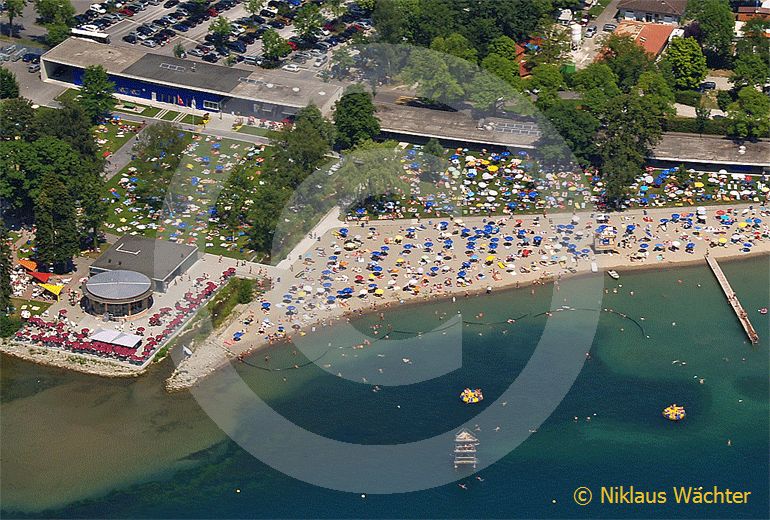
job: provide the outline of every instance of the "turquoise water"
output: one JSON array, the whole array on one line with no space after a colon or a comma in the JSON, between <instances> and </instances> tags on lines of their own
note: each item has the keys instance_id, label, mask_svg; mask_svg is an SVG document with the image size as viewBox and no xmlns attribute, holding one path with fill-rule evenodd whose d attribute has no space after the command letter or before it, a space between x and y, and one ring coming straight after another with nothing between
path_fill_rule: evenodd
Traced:
<instances>
[{"instance_id":1,"label":"turquoise water","mask_svg":"<svg viewBox=\"0 0 770 520\"><path fill-rule=\"evenodd\" d=\"M755 312L770 301L767 258L722 264L762 339L760 346L750 346L712 275L704 265L671 270L623 273L618 283L605 279L607 290L599 307L627 314L632 320L602 311L590 354L566 398L523 444L478 474L456 473L466 490L454 483L418 492L384 495L339 492L313 486L283 475L258 460L228 439L188 394L166 395L160 385L172 367L167 365L136 381L107 381L3 359L0 417L2 421L0 481L4 517L353 517L360 518L421 517L453 518L464 517L694 517L767 518L769 499L768 317ZM533 354L549 319L576 326L592 313L580 311L557 313L550 319L541 312L563 305L579 306L568 295L588 291L590 279L563 280L559 293L549 287L519 290L460 301L396 308L384 316L394 329L422 331L441 326L459 310L466 321L499 322L526 315L513 324L463 326L462 368L424 382L372 391L372 386L335 377L336 372L374 377L397 343L377 342L362 351L326 347L353 343L351 330L335 328L312 337L323 366L271 373L242 363L236 367L243 380L278 412L308 430L337 440L366 444L411 442L455 429L487 407L493 407ZM717 486L753 492L747 505L591 505L579 508L572 500L573 489L584 485L597 491L603 484L671 492L671 486ZM491 457L503 447L494 424L479 423L479 458ZM401 371L424 365L444 344L432 335L413 349L413 365L401 364ZM304 358L290 346L272 350L269 367L290 367ZM456 395L465 386L482 387L486 398L477 408L461 405ZM689 416L681 423L667 422L659 412L673 402L685 405ZM363 332L381 321L371 315L354 323ZM453 472L448 444L446 467L436 467L436 473ZM248 362L264 367L263 353ZM281 448L281 438L266 440Z\"/></svg>"}]
</instances>

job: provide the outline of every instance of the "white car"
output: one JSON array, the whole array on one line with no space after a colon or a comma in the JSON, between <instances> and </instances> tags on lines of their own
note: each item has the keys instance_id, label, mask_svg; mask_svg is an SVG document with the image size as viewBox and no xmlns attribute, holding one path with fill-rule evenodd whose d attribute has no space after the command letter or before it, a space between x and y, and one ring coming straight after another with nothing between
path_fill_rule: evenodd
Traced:
<instances>
[{"instance_id":1,"label":"white car","mask_svg":"<svg viewBox=\"0 0 770 520\"><path fill-rule=\"evenodd\" d=\"M85 31L96 32L100 32L100 29L96 26L91 24L87 24L79 27L81 30Z\"/></svg>"},{"instance_id":2,"label":"white car","mask_svg":"<svg viewBox=\"0 0 770 520\"><path fill-rule=\"evenodd\" d=\"M293 72L295 73L300 71L300 69L297 65L293 64L287 64L282 67L282 69L289 72Z\"/></svg>"},{"instance_id":3,"label":"white car","mask_svg":"<svg viewBox=\"0 0 770 520\"><path fill-rule=\"evenodd\" d=\"M92 4L89 8L89 10L93 11L99 14L106 14L107 10L105 8L102 4Z\"/></svg>"}]
</instances>

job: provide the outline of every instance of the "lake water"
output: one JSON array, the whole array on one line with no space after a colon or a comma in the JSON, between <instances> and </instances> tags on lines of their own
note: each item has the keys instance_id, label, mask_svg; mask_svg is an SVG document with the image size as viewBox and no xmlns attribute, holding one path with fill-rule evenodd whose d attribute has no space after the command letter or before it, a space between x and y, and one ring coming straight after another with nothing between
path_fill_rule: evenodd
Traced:
<instances>
[{"instance_id":1,"label":"lake water","mask_svg":"<svg viewBox=\"0 0 770 520\"><path fill-rule=\"evenodd\" d=\"M302 342L300 353L290 346L273 348L266 366L263 352L234 367L240 380L276 411L304 429L343 442L369 445L411 443L469 425L479 440L479 459L485 467L477 473L452 468L450 441L433 475L449 483L415 492L384 494L335 491L290 478L252 456L227 436L211 418L243 430L276 453L302 453L258 416L248 416L236 398L229 400L235 384L224 374L209 379L200 391L221 399L219 409L207 415L191 394L166 395L161 384L173 368L169 361L138 380L105 380L3 358L0 379L1 484L3 517L257 517L261 518L520 517L693 517L768 518L769 494L768 316L755 311L770 301L769 263L766 257L722 264L760 335L762 344L751 347L710 271L704 266L622 273L619 282L604 279L607 290L594 295L595 280L584 278L562 281L558 292L543 286L532 295L529 288L451 302L394 308L383 319L395 330L389 338L411 341L376 341L362 350L349 349L359 331L370 331L381 321L376 314L354 322L356 326L327 329ZM573 331L596 315L599 319L589 354L565 398L521 445L509 452L505 436L508 420L528 414L514 401L502 406L510 384L521 374L553 324L567 358ZM602 485L671 492L671 486L717 486L753 492L747 505L611 505L595 503L597 491ZM336 475L361 466L361 492L380 475L363 460L340 460L315 472ZM455 342L450 330L462 331L461 367L441 375ZM461 404L457 394L467 386L483 388L485 400L474 407ZM685 405L688 418L676 424L661 418L661 410L673 402ZM571 498L579 485L594 489L595 502L580 508ZM409 383L372 391L372 383L387 376ZM564 368L556 357L541 371L544 382ZM278 371L261 370L304 364L304 353L319 364ZM436 377L418 383L408 379L435 369ZM447 328L459 310L467 324ZM444 332L416 337L405 332L436 329ZM566 305L580 310L541 314ZM627 315L590 310L603 308Z\"/></svg>"}]
</instances>

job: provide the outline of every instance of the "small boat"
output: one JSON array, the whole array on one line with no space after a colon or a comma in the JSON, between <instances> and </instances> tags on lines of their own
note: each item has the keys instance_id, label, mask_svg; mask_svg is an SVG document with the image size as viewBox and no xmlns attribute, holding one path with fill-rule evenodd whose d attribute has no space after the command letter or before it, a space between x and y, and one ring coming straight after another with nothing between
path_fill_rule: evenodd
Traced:
<instances>
[{"instance_id":1,"label":"small boat","mask_svg":"<svg viewBox=\"0 0 770 520\"><path fill-rule=\"evenodd\" d=\"M617 280L621 277L620 276L617 272L613 270L608 270L607 273L612 279Z\"/></svg>"},{"instance_id":2,"label":"small boat","mask_svg":"<svg viewBox=\"0 0 770 520\"><path fill-rule=\"evenodd\" d=\"M685 418L686 414L684 407L676 404L672 404L663 410L662 415L667 419L673 421L679 421Z\"/></svg>"},{"instance_id":3,"label":"small boat","mask_svg":"<svg viewBox=\"0 0 770 520\"><path fill-rule=\"evenodd\" d=\"M764 315L768 314L768 308L766 307L762 307L764 308L760 308L758 311L760 314Z\"/></svg>"}]
</instances>

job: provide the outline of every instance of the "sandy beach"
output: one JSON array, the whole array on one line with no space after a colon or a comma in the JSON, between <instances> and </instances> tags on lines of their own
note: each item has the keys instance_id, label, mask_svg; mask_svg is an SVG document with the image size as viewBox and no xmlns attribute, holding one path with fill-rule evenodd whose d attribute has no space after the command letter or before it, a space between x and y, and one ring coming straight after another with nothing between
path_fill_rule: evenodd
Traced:
<instances>
[{"instance_id":1,"label":"sandy beach","mask_svg":"<svg viewBox=\"0 0 770 520\"><path fill-rule=\"evenodd\" d=\"M706 253L717 259L723 259L770 253L768 210L754 203L707 207L699 222L695 207L660 208L608 214L597 223L598 214L586 212L487 218L388 220L344 223L304 242L306 249L290 256L296 260L285 269L275 271L272 289L247 307L229 325L215 332L203 343L191 346L192 354L177 360L177 368L165 384L170 392L188 389L223 365L272 344L290 341L296 335L311 337L316 330L371 312L381 312L393 305L413 304L445 298L469 297L510 288L532 286L532 290L565 277L592 273L592 263L601 275L608 270L655 269L702 262ZM615 253L594 254L593 245L598 228L617 231Z\"/></svg>"}]
</instances>

